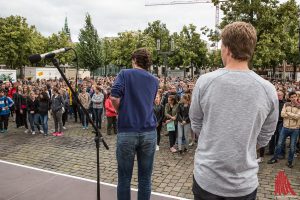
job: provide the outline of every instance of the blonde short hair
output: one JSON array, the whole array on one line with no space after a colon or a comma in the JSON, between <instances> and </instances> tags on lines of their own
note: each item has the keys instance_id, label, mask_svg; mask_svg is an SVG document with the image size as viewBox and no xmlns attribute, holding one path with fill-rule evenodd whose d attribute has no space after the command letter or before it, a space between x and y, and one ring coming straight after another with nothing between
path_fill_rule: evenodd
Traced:
<instances>
[{"instance_id":1,"label":"blonde short hair","mask_svg":"<svg viewBox=\"0 0 300 200\"><path fill-rule=\"evenodd\" d=\"M254 51L257 41L257 37L255 28L249 23L243 22L235 22L230 24L226 25L222 31L221 36L222 44L229 49L232 54L232 58L237 59L235 60L247 61L251 59L254 53Z\"/></svg>"}]
</instances>

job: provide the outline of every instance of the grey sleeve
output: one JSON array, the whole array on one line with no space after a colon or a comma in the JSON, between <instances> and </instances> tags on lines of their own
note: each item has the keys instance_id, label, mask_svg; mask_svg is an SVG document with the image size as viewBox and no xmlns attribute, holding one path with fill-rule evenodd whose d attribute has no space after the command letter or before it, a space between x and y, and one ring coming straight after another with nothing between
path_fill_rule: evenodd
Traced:
<instances>
[{"instance_id":1,"label":"grey sleeve","mask_svg":"<svg viewBox=\"0 0 300 200\"><path fill-rule=\"evenodd\" d=\"M95 103L100 103L100 100L96 98L99 96L95 97L97 96L94 94L91 99L92 102Z\"/></svg>"},{"instance_id":2,"label":"grey sleeve","mask_svg":"<svg viewBox=\"0 0 300 200\"><path fill-rule=\"evenodd\" d=\"M275 132L278 120L279 112L279 104L276 91L274 87L274 91L273 89L270 96L271 102L271 106L269 114L264 122L260 132L257 139L257 144L258 148L265 147L269 142L269 141L274 133Z\"/></svg>"},{"instance_id":3,"label":"grey sleeve","mask_svg":"<svg viewBox=\"0 0 300 200\"><path fill-rule=\"evenodd\" d=\"M201 131L203 123L203 118L204 116L203 111L200 104L200 92L199 79L198 82L195 87L193 91L192 98L191 107L190 105L189 115L191 123L191 127L193 131L196 135L199 135Z\"/></svg>"},{"instance_id":4,"label":"grey sleeve","mask_svg":"<svg viewBox=\"0 0 300 200\"><path fill-rule=\"evenodd\" d=\"M101 93L100 96L100 102L101 104L104 100L104 94Z\"/></svg>"}]
</instances>

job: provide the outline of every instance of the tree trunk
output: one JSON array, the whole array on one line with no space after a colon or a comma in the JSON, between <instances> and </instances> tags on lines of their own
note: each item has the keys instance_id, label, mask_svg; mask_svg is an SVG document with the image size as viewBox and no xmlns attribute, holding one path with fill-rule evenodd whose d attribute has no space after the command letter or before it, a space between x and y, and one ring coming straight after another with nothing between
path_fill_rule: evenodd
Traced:
<instances>
[{"instance_id":1,"label":"tree trunk","mask_svg":"<svg viewBox=\"0 0 300 200\"><path fill-rule=\"evenodd\" d=\"M297 65L294 64L293 67L293 78L295 82L296 80L296 75L297 69Z\"/></svg>"},{"instance_id":2,"label":"tree trunk","mask_svg":"<svg viewBox=\"0 0 300 200\"><path fill-rule=\"evenodd\" d=\"M24 69L23 71L24 66L21 66L20 69L20 78L23 79L24 79Z\"/></svg>"}]
</instances>

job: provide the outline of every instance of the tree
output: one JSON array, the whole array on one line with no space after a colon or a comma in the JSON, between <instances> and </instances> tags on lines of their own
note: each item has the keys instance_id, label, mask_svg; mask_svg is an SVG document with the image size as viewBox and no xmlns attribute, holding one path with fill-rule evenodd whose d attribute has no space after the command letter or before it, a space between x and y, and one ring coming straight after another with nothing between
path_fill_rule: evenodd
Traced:
<instances>
[{"instance_id":1,"label":"tree","mask_svg":"<svg viewBox=\"0 0 300 200\"><path fill-rule=\"evenodd\" d=\"M188 25L190 26L183 26L183 28L179 35L174 34L175 41L178 51L178 56L182 59L176 64L179 64L185 67L185 68L189 66L202 66L206 64L207 62L206 53L207 55L207 46L205 42L200 38L200 34L196 32L196 28L197 27L192 24Z\"/></svg>"},{"instance_id":2,"label":"tree","mask_svg":"<svg viewBox=\"0 0 300 200\"><path fill-rule=\"evenodd\" d=\"M43 41L43 37L37 32L34 26L29 26L26 21L26 19L20 16L10 16L6 18L0 18L0 62L5 64L8 67L14 69L20 68L25 65L29 64L28 57L30 55L38 50L43 48L42 43L40 48L35 40Z\"/></svg>"},{"instance_id":3,"label":"tree","mask_svg":"<svg viewBox=\"0 0 300 200\"><path fill-rule=\"evenodd\" d=\"M160 40L161 47L161 51L169 51L170 49L170 42L171 40L169 31L167 28L166 24L163 23L159 20L158 20L151 23L148 23L148 27L143 31L144 36L148 38L149 39L148 41L151 46L150 48L153 49L153 54L152 56L154 65L159 65L163 64L163 61L154 49L156 49L156 43L159 38Z\"/></svg>"},{"instance_id":4,"label":"tree","mask_svg":"<svg viewBox=\"0 0 300 200\"><path fill-rule=\"evenodd\" d=\"M276 66L283 62L283 60L294 63L299 63L299 59L295 55L297 47L297 29L298 25L297 16L298 7L295 0L290 0L285 3L281 4L276 0L248 0L244 1L230 0L222 4L221 8L223 11L224 17L220 27L224 27L225 25L235 21L243 21L251 23L257 29L257 45L254 57L252 63L254 67L263 69L272 66L274 71Z\"/></svg>"},{"instance_id":5,"label":"tree","mask_svg":"<svg viewBox=\"0 0 300 200\"><path fill-rule=\"evenodd\" d=\"M289 63L293 65L294 69L294 80L296 77L296 70L297 66L300 62L299 51L298 47L299 39L299 33L298 14L299 8L296 1L294 0L290 0L286 2L282 4L281 4L277 10L277 16L280 21L279 23L279 27L277 33L279 35L280 39L282 45L281 48L284 53L283 58L284 59Z\"/></svg>"},{"instance_id":6,"label":"tree","mask_svg":"<svg viewBox=\"0 0 300 200\"><path fill-rule=\"evenodd\" d=\"M221 51L219 50L215 51L213 51L208 53L207 56L207 65L211 67L212 68L220 68L222 65Z\"/></svg>"},{"instance_id":7,"label":"tree","mask_svg":"<svg viewBox=\"0 0 300 200\"><path fill-rule=\"evenodd\" d=\"M58 49L66 47L73 47L73 44L70 42L69 37L65 32L60 32L57 34L53 34L47 38L46 45L46 52L49 52ZM72 63L74 56L72 52L68 52L66 53L57 55L56 57L58 58L61 64L68 64ZM47 61L45 62L49 62L51 61Z\"/></svg>"},{"instance_id":8,"label":"tree","mask_svg":"<svg viewBox=\"0 0 300 200\"><path fill-rule=\"evenodd\" d=\"M93 25L91 17L88 13L86 16L84 28L80 29L79 38L79 42L76 47L78 54L79 59L79 63L81 67L86 68L93 72L95 70L103 65L102 58L101 41L98 35L97 31Z\"/></svg>"},{"instance_id":9,"label":"tree","mask_svg":"<svg viewBox=\"0 0 300 200\"><path fill-rule=\"evenodd\" d=\"M120 67L124 67L129 68L132 66L131 61L131 56L133 52L137 47L138 42L139 32L129 31L125 32L118 33L118 37L113 40L112 43L113 50L112 52L113 64L114 64Z\"/></svg>"}]
</instances>

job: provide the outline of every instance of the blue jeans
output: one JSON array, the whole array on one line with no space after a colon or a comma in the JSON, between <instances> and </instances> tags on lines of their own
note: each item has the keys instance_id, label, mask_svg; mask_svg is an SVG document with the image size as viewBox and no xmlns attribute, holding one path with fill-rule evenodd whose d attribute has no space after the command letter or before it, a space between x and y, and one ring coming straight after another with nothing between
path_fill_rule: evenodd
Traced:
<instances>
[{"instance_id":1,"label":"blue jeans","mask_svg":"<svg viewBox=\"0 0 300 200\"><path fill-rule=\"evenodd\" d=\"M34 119L35 114L33 113L28 113L28 119L30 126L30 127L32 131L35 131L35 127L34 124L35 126Z\"/></svg>"},{"instance_id":2,"label":"blue jeans","mask_svg":"<svg viewBox=\"0 0 300 200\"><path fill-rule=\"evenodd\" d=\"M81 116L82 126L84 127L88 127L88 122L89 124L88 119L86 115L82 109L80 109Z\"/></svg>"},{"instance_id":3,"label":"blue jeans","mask_svg":"<svg viewBox=\"0 0 300 200\"><path fill-rule=\"evenodd\" d=\"M116 154L118 166L118 183L117 192L118 200L130 200L130 193L131 195L130 186L131 181L134 162L135 154L137 154L138 169L138 200L149 200L151 195L151 178L153 167L154 157L156 146L157 135L156 130L140 133L133 132L129 133L125 133L119 132L117 135L117 143Z\"/></svg>"},{"instance_id":4,"label":"blue jeans","mask_svg":"<svg viewBox=\"0 0 300 200\"><path fill-rule=\"evenodd\" d=\"M49 134L48 133L48 114L43 115L41 114L36 114L35 117L35 121L36 123L41 122L42 124L43 130L45 135Z\"/></svg>"},{"instance_id":5,"label":"blue jeans","mask_svg":"<svg viewBox=\"0 0 300 200\"><path fill-rule=\"evenodd\" d=\"M279 138L278 144L276 147L274 157L276 160L282 151L286 142L286 139L289 135L291 139L290 149L289 152L288 161L291 162L293 161L295 152L296 150L296 146L297 140L299 133L299 129L290 129L283 127L281 130Z\"/></svg>"},{"instance_id":6,"label":"blue jeans","mask_svg":"<svg viewBox=\"0 0 300 200\"><path fill-rule=\"evenodd\" d=\"M184 145L187 150L189 146L189 135L191 131L191 125L190 123L183 125L181 125L178 121L178 150L182 150L183 137L183 135L185 139L184 143L185 141Z\"/></svg>"},{"instance_id":7,"label":"blue jeans","mask_svg":"<svg viewBox=\"0 0 300 200\"><path fill-rule=\"evenodd\" d=\"M100 129L101 129L102 116L103 108L93 108L94 120L94 122L97 128Z\"/></svg>"}]
</instances>

